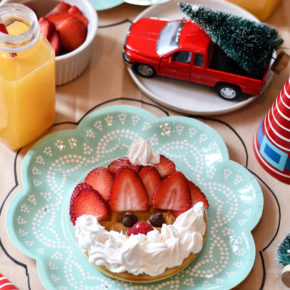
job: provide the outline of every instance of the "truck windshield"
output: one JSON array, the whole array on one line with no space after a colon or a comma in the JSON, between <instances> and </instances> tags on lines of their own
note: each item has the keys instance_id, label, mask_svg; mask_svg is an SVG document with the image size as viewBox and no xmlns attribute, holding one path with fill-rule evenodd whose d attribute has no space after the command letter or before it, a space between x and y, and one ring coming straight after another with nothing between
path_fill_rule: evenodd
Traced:
<instances>
[{"instance_id":1,"label":"truck windshield","mask_svg":"<svg viewBox=\"0 0 290 290\"><path fill-rule=\"evenodd\" d=\"M158 37L156 50L158 55L161 56L177 48L178 48L179 39L181 31L186 21L182 20L178 20L180 21L171 21L166 24L162 29Z\"/></svg>"}]
</instances>

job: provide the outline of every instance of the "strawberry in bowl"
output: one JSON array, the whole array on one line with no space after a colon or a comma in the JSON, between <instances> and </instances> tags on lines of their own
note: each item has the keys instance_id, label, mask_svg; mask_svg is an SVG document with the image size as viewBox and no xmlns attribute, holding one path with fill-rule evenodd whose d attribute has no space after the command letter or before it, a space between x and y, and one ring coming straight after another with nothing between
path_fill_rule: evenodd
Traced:
<instances>
[{"instance_id":1,"label":"strawberry in bowl","mask_svg":"<svg viewBox=\"0 0 290 290\"><path fill-rule=\"evenodd\" d=\"M63 85L77 78L85 69L89 63L98 26L98 17L95 9L90 0L67 0L63 1L53 0L49 1L37 0L4 0L0 3L19 3L24 4L31 8L35 13L37 15L42 32L47 38L55 50L56 78L56 85ZM49 15L63 14L61 13L66 13L67 19L62 16L59 18ZM48 21L54 24L55 25L48 24ZM54 22L48 18L53 18ZM45 18L41 20L42 16Z\"/></svg>"},{"instance_id":2,"label":"strawberry in bowl","mask_svg":"<svg viewBox=\"0 0 290 290\"><path fill-rule=\"evenodd\" d=\"M68 3L61 1L47 14L39 19L40 28L43 34L48 40L54 48L56 56L72 51L76 49L82 45L86 39L87 34L88 20L77 6L68 4Z\"/></svg>"}]
</instances>

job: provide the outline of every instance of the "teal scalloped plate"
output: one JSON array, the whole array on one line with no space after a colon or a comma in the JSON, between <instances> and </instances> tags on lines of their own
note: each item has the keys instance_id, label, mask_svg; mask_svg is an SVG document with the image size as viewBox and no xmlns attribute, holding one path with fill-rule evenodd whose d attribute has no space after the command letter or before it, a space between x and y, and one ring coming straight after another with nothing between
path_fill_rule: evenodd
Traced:
<instances>
[{"instance_id":1,"label":"teal scalloped plate","mask_svg":"<svg viewBox=\"0 0 290 290\"><path fill-rule=\"evenodd\" d=\"M134 5L147 6L152 5L159 4L170 1L171 0L91 0L92 3L96 10L101 11L99 10L104 10L112 8L120 5L124 3L132 4Z\"/></svg>"},{"instance_id":2,"label":"teal scalloped plate","mask_svg":"<svg viewBox=\"0 0 290 290\"><path fill-rule=\"evenodd\" d=\"M186 117L168 117L159 119L145 110L132 106L111 106L91 113L74 129L59 131L46 136L33 146L24 158L21 173L24 186L14 197L7 212L7 226L9 237L19 250L37 261L38 272L43 285L48 289L134 289L137 285L112 279L100 273L83 255L78 248L74 234L74 229L69 220L69 203L71 194L76 184L82 181L88 172L96 166L107 166L112 160L125 155L132 140L141 137L145 139L150 138L153 150L166 155L176 163L177 169L182 171L205 192L210 203L208 214L208 234L204 248L195 261L182 272L169 279L156 283L138 285L139 289L206 289L229 289L240 283L248 274L254 263L256 251L251 231L259 221L263 210L263 194L256 180L245 168L229 159L227 149L221 137L212 129L202 122Z\"/></svg>"}]
</instances>

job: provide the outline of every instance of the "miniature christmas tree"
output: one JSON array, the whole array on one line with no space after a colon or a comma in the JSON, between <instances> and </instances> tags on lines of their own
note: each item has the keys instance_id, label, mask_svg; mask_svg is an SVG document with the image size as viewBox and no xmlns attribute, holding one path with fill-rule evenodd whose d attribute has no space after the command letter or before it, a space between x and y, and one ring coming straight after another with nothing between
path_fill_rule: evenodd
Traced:
<instances>
[{"instance_id":1,"label":"miniature christmas tree","mask_svg":"<svg viewBox=\"0 0 290 290\"><path fill-rule=\"evenodd\" d=\"M180 9L193 21L199 25L210 37L213 42L220 46L223 51L240 65L243 69L249 73L260 75L265 73L265 71L271 59L274 50L276 50L283 42L282 38L278 38L278 32L267 25L246 19L238 16L193 4L179 3Z\"/></svg>"},{"instance_id":2,"label":"miniature christmas tree","mask_svg":"<svg viewBox=\"0 0 290 290\"><path fill-rule=\"evenodd\" d=\"M282 243L279 246L277 252L277 258L278 262L284 266L289 265L290 265L290 233L283 239Z\"/></svg>"},{"instance_id":3,"label":"miniature christmas tree","mask_svg":"<svg viewBox=\"0 0 290 290\"><path fill-rule=\"evenodd\" d=\"M288 287L290 287L290 232L283 240L281 244L278 247L277 254L277 258L278 262L284 266L284 267L281 273L281 279L284 284Z\"/></svg>"}]
</instances>

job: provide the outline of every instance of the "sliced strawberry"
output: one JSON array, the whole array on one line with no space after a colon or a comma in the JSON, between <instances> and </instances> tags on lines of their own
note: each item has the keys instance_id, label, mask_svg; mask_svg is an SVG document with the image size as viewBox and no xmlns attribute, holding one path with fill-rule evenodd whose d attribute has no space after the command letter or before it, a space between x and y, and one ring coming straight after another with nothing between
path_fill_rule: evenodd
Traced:
<instances>
[{"instance_id":1,"label":"sliced strawberry","mask_svg":"<svg viewBox=\"0 0 290 290\"><path fill-rule=\"evenodd\" d=\"M49 19L45 17L41 17L39 20L39 23L40 29L43 35L48 39L52 36L56 29L54 23L49 20Z\"/></svg>"},{"instance_id":2,"label":"sliced strawberry","mask_svg":"<svg viewBox=\"0 0 290 290\"><path fill-rule=\"evenodd\" d=\"M160 160L158 164L155 164L155 166L157 169L162 178L163 178L169 175L173 172L174 172L176 168L174 162L169 159L163 155L160 155Z\"/></svg>"},{"instance_id":3,"label":"sliced strawberry","mask_svg":"<svg viewBox=\"0 0 290 290\"><path fill-rule=\"evenodd\" d=\"M206 210L209 206L208 200L207 199L203 192L200 189L200 188L195 185L192 181L188 180L188 185L191 195L192 202L192 206L199 202L203 202L204 204L204 208L206 208ZM184 212L185 211L172 211L172 213L174 216L175 217L179 216L180 214Z\"/></svg>"},{"instance_id":4,"label":"sliced strawberry","mask_svg":"<svg viewBox=\"0 0 290 290\"><path fill-rule=\"evenodd\" d=\"M175 171L163 180L158 188L154 193L152 199L152 203L154 208L162 209L167 210L171 210L184 211L190 208L192 203L190 193L188 186L186 177L179 171Z\"/></svg>"},{"instance_id":5,"label":"sliced strawberry","mask_svg":"<svg viewBox=\"0 0 290 290\"><path fill-rule=\"evenodd\" d=\"M78 7L74 5L72 5L68 10L69 13L74 13L83 15L82 14L82 13Z\"/></svg>"},{"instance_id":6,"label":"sliced strawberry","mask_svg":"<svg viewBox=\"0 0 290 290\"><path fill-rule=\"evenodd\" d=\"M85 179L85 182L90 185L101 194L105 201L108 201L109 199L111 189L113 180L113 176L109 170L109 169L101 167L98 167L89 172L89 173Z\"/></svg>"},{"instance_id":7,"label":"sliced strawberry","mask_svg":"<svg viewBox=\"0 0 290 290\"><path fill-rule=\"evenodd\" d=\"M87 32L87 30L85 26L81 21L76 18L72 16L71 16L57 26L57 29L59 33L61 41L61 44L63 48L69 51L71 51L77 48L82 45L86 38Z\"/></svg>"},{"instance_id":8,"label":"sliced strawberry","mask_svg":"<svg viewBox=\"0 0 290 290\"><path fill-rule=\"evenodd\" d=\"M88 20L84 15L76 13L71 13L73 16L83 23L86 28L87 28L88 24Z\"/></svg>"},{"instance_id":9,"label":"sliced strawberry","mask_svg":"<svg viewBox=\"0 0 290 290\"><path fill-rule=\"evenodd\" d=\"M60 39L59 35L57 31L54 31L54 32L50 38L49 37L49 41L55 52L55 56L58 56L60 53L61 46Z\"/></svg>"},{"instance_id":10,"label":"sliced strawberry","mask_svg":"<svg viewBox=\"0 0 290 290\"><path fill-rule=\"evenodd\" d=\"M64 22L69 18L74 17L71 14L66 11L63 12L50 14L46 17L46 18L50 21L54 23L56 28L58 28L58 26Z\"/></svg>"},{"instance_id":11,"label":"sliced strawberry","mask_svg":"<svg viewBox=\"0 0 290 290\"><path fill-rule=\"evenodd\" d=\"M79 184L75 188L71 197L70 204L70 217L71 221L75 226L75 222L78 217L88 214L96 216L98 220L103 220L108 219L109 215L109 211L105 202L101 195L89 185L84 182Z\"/></svg>"},{"instance_id":12,"label":"sliced strawberry","mask_svg":"<svg viewBox=\"0 0 290 290\"><path fill-rule=\"evenodd\" d=\"M8 32L5 25L2 23L0 23L0 32L7 34L8 34Z\"/></svg>"},{"instance_id":13,"label":"sliced strawberry","mask_svg":"<svg viewBox=\"0 0 290 290\"><path fill-rule=\"evenodd\" d=\"M48 13L50 14L54 14L64 12L69 10L71 6L71 5L65 2L61 1Z\"/></svg>"},{"instance_id":14,"label":"sliced strawberry","mask_svg":"<svg viewBox=\"0 0 290 290\"><path fill-rule=\"evenodd\" d=\"M199 187L194 184L194 183L189 180L188 181L188 185L191 193L192 205L192 206L199 202L203 202L204 204L204 208L209 208L209 204L207 199L203 192L201 191Z\"/></svg>"},{"instance_id":15,"label":"sliced strawberry","mask_svg":"<svg viewBox=\"0 0 290 290\"><path fill-rule=\"evenodd\" d=\"M145 166L140 170L139 175L146 189L149 199L149 205L153 204L152 203L152 196L160 184L162 180L160 175L155 167L151 166Z\"/></svg>"},{"instance_id":16,"label":"sliced strawberry","mask_svg":"<svg viewBox=\"0 0 290 290\"><path fill-rule=\"evenodd\" d=\"M118 211L136 211L140 210L140 211L148 209L148 196L145 188L141 180L136 172L132 169L127 167L120 170L116 175L113 182L110 195L110 199L109 203L111 210Z\"/></svg>"},{"instance_id":17,"label":"sliced strawberry","mask_svg":"<svg viewBox=\"0 0 290 290\"><path fill-rule=\"evenodd\" d=\"M87 28L88 25L88 20L79 9L78 7L73 5L72 7L67 11L75 17L79 19Z\"/></svg>"},{"instance_id":18,"label":"sliced strawberry","mask_svg":"<svg viewBox=\"0 0 290 290\"><path fill-rule=\"evenodd\" d=\"M115 175L119 171L124 168L130 168L137 172L140 170L141 166L137 165L133 165L129 160L127 157L122 157L120 158L115 160L111 163L109 164L108 168L111 172L111 173Z\"/></svg>"}]
</instances>

